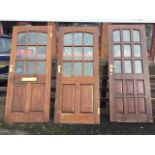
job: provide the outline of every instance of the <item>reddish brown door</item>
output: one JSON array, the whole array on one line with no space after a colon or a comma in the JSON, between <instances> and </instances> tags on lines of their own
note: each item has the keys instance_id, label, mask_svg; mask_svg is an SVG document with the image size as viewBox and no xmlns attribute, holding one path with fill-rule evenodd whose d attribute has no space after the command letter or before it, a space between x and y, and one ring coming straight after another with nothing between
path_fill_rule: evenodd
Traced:
<instances>
[{"instance_id":1,"label":"reddish brown door","mask_svg":"<svg viewBox=\"0 0 155 155\"><path fill-rule=\"evenodd\" d=\"M52 55L51 50L52 41L51 43L52 26L32 26L28 27L24 26L17 26L19 27L14 27L13 32L12 44L11 53L11 57L8 82L7 97L5 113L5 122L45 122L49 121L50 92L51 62Z\"/></svg>"},{"instance_id":2,"label":"reddish brown door","mask_svg":"<svg viewBox=\"0 0 155 155\"><path fill-rule=\"evenodd\" d=\"M99 67L98 36L98 29L95 27L61 27L59 33L59 52L58 56L57 79L56 91L55 114L55 123L77 123L96 124L100 122L99 107Z\"/></svg>"},{"instance_id":3,"label":"reddish brown door","mask_svg":"<svg viewBox=\"0 0 155 155\"><path fill-rule=\"evenodd\" d=\"M148 71L147 55L146 44L145 29L144 25L109 25L109 50L110 48L109 55L109 82L110 86L109 90L110 92L110 120L117 122L153 122L152 116L152 112L150 92L149 72Z\"/></svg>"}]
</instances>

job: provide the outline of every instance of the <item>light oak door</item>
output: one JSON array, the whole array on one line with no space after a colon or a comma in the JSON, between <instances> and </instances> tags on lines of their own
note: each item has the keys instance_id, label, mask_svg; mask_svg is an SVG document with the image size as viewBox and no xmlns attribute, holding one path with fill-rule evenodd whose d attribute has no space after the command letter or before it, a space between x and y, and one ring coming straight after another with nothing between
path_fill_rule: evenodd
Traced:
<instances>
[{"instance_id":1,"label":"light oak door","mask_svg":"<svg viewBox=\"0 0 155 155\"><path fill-rule=\"evenodd\" d=\"M98 29L95 27L61 27L59 30L59 50L58 57L57 78L56 91L55 114L55 123L69 123L97 124L100 122L99 107L99 62L98 39Z\"/></svg>"},{"instance_id":2,"label":"light oak door","mask_svg":"<svg viewBox=\"0 0 155 155\"><path fill-rule=\"evenodd\" d=\"M110 120L116 122L153 122L152 115L151 98L150 91L150 87L148 67L147 57L146 40L145 28L144 25L110 25L109 28L109 77L110 109Z\"/></svg>"},{"instance_id":3,"label":"light oak door","mask_svg":"<svg viewBox=\"0 0 155 155\"><path fill-rule=\"evenodd\" d=\"M52 33L53 26L29 26L31 27L23 26L17 26L13 28L13 36L12 41L11 56L8 82L7 97L5 113L5 122L49 122L50 96L51 71L52 52L51 47L53 42L51 37Z\"/></svg>"}]
</instances>

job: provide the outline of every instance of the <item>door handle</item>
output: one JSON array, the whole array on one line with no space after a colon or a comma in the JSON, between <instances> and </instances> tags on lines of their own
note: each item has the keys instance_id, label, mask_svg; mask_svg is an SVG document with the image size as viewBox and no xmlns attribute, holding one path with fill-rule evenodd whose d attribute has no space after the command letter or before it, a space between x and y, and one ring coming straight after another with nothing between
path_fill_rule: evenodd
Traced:
<instances>
[{"instance_id":1,"label":"door handle","mask_svg":"<svg viewBox=\"0 0 155 155\"><path fill-rule=\"evenodd\" d=\"M110 65L110 73L113 73L113 68L117 67L111 64Z\"/></svg>"},{"instance_id":2,"label":"door handle","mask_svg":"<svg viewBox=\"0 0 155 155\"><path fill-rule=\"evenodd\" d=\"M11 64L9 68L9 73L12 73L13 71L13 65Z\"/></svg>"},{"instance_id":3,"label":"door handle","mask_svg":"<svg viewBox=\"0 0 155 155\"><path fill-rule=\"evenodd\" d=\"M111 64L110 63L110 68L115 68L117 66L115 66Z\"/></svg>"},{"instance_id":4,"label":"door handle","mask_svg":"<svg viewBox=\"0 0 155 155\"><path fill-rule=\"evenodd\" d=\"M60 73L61 71L61 65L58 65L57 68L57 72Z\"/></svg>"}]
</instances>

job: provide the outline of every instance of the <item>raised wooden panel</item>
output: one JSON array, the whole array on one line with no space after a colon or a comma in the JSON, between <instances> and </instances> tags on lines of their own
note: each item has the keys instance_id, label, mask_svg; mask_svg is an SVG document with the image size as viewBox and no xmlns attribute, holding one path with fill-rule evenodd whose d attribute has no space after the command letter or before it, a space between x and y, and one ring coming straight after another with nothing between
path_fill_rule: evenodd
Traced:
<instances>
[{"instance_id":1,"label":"raised wooden panel","mask_svg":"<svg viewBox=\"0 0 155 155\"><path fill-rule=\"evenodd\" d=\"M137 98L138 105L139 111L139 113L146 113L146 102L144 98Z\"/></svg>"},{"instance_id":2,"label":"raised wooden panel","mask_svg":"<svg viewBox=\"0 0 155 155\"><path fill-rule=\"evenodd\" d=\"M135 113L135 103L134 98L127 98L126 100L128 107L128 113Z\"/></svg>"},{"instance_id":3,"label":"raised wooden panel","mask_svg":"<svg viewBox=\"0 0 155 155\"><path fill-rule=\"evenodd\" d=\"M129 95L134 95L134 81L132 80L126 80L126 94Z\"/></svg>"},{"instance_id":4,"label":"raised wooden panel","mask_svg":"<svg viewBox=\"0 0 155 155\"><path fill-rule=\"evenodd\" d=\"M145 90L144 89L144 80L138 80L137 83L137 94L139 95L144 94Z\"/></svg>"},{"instance_id":5,"label":"raised wooden panel","mask_svg":"<svg viewBox=\"0 0 155 155\"><path fill-rule=\"evenodd\" d=\"M44 84L32 84L31 89L32 87L32 91L31 104L30 108L31 110L29 111L34 112L43 112L44 108L45 91L45 87Z\"/></svg>"},{"instance_id":6,"label":"raised wooden panel","mask_svg":"<svg viewBox=\"0 0 155 155\"><path fill-rule=\"evenodd\" d=\"M124 102L123 98L116 98L116 112L119 113L124 113Z\"/></svg>"},{"instance_id":7,"label":"raised wooden panel","mask_svg":"<svg viewBox=\"0 0 155 155\"><path fill-rule=\"evenodd\" d=\"M68 84L70 85L62 85L62 101L63 101L61 105L61 111L64 113L73 113L75 109L75 102L76 102L75 98L76 94L75 96L76 92L76 86L74 85Z\"/></svg>"},{"instance_id":8,"label":"raised wooden panel","mask_svg":"<svg viewBox=\"0 0 155 155\"><path fill-rule=\"evenodd\" d=\"M116 80L116 84L115 87L116 85L116 89L115 92L116 90L116 95L122 95L123 93L123 81L121 80Z\"/></svg>"},{"instance_id":9,"label":"raised wooden panel","mask_svg":"<svg viewBox=\"0 0 155 155\"><path fill-rule=\"evenodd\" d=\"M80 111L83 113L93 113L93 108L94 96L93 98L94 94L93 85L81 85L80 96L81 101L80 104Z\"/></svg>"},{"instance_id":10,"label":"raised wooden panel","mask_svg":"<svg viewBox=\"0 0 155 155\"><path fill-rule=\"evenodd\" d=\"M24 112L24 108L26 99L26 84L16 84L14 87L13 92L14 96L13 94L12 108L12 112Z\"/></svg>"}]
</instances>

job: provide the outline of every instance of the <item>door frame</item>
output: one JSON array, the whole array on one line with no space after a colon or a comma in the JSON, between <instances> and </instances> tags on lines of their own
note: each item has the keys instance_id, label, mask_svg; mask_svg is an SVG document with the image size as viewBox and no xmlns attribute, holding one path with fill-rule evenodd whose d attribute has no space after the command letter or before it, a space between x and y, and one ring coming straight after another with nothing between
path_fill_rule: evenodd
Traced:
<instances>
[{"instance_id":1,"label":"door frame","mask_svg":"<svg viewBox=\"0 0 155 155\"><path fill-rule=\"evenodd\" d=\"M85 120L81 121L82 122L78 121L73 122L71 121L70 123L87 124L98 124L100 123L100 97L99 78L99 50L98 31L98 27L94 26L82 27L72 26L74 27L69 26L71 27L61 27L59 28L58 47L57 62L57 66L60 65L62 66L63 60L62 58L63 54L62 50L63 44L63 37L65 33L69 33L82 32L97 34L93 36L95 37L94 38L93 43L95 52L94 53L94 82L95 80L94 88L94 92L96 92L94 98L94 105L96 106L95 109L94 115L96 115L95 120L90 120L88 121L90 122L86 123ZM55 103L55 107L54 122L57 123L69 123L65 121L63 121L61 119L61 96L60 92L62 92L62 72L59 74L57 71L56 76L56 92ZM57 68L58 70L58 67Z\"/></svg>"},{"instance_id":2,"label":"door frame","mask_svg":"<svg viewBox=\"0 0 155 155\"><path fill-rule=\"evenodd\" d=\"M115 24L113 25L109 25L109 35L108 39L109 43L109 51L108 68L109 82L109 105L110 121L115 122L153 122L152 113L151 95L150 90L149 72L148 64L147 59L147 55L146 40L145 27L142 26L145 26L141 24L137 25L138 24L133 25L127 24L129 25L119 24ZM113 50L112 31L118 29L116 30L120 29L122 32L123 28L125 30L129 29L136 30L140 31L140 35L141 39L140 43L142 46L141 50L142 52L142 58L140 58L144 61L142 64L143 72L145 80L145 82L147 86L147 90L145 90L145 96L147 96L146 100L147 104L147 109L149 113L147 113L147 118L141 117L138 118L138 114L136 114L136 117L135 117L130 120L123 118L119 118L121 117L116 118L114 114L114 109L113 105L115 101L114 100L114 96L113 98L114 93L110 92L110 90L113 90L114 88L114 75L110 75L110 68L109 63L110 65L112 61L113 63L113 59L111 56ZM122 38L122 36L120 33L120 37ZM133 50L131 48L131 54ZM123 42L122 40L119 42ZM126 74L128 73L124 73L122 74ZM134 74L136 74L135 72ZM130 32L131 34L131 31ZM131 42L130 43L131 45ZM135 94L134 95L135 97Z\"/></svg>"},{"instance_id":3,"label":"door frame","mask_svg":"<svg viewBox=\"0 0 155 155\"><path fill-rule=\"evenodd\" d=\"M53 32L53 26L28 26L30 27L24 26L14 26L13 29L13 34L11 46L10 61L9 73L8 77L8 81L7 94L5 112L5 117L4 121L7 122L24 122L28 123L37 122L47 122L49 121L50 105L50 94L51 82L52 56L53 40L52 36ZM47 45L46 60L46 65L45 84L45 90L46 92L44 102L44 110L41 116L41 112L34 115L32 114L25 116L23 116L23 113L19 114L13 114L11 110L12 106L13 96L13 91L15 70L15 66L16 60L15 61L16 55L17 36L20 32L32 31L41 30L39 29L43 30L44 29L47 34L47 42L46 47ZM31 77L36 75L30 75L30 76ZM26 77L30 77L28 76L26 76Z\"/></svg>"}]
</instances>

